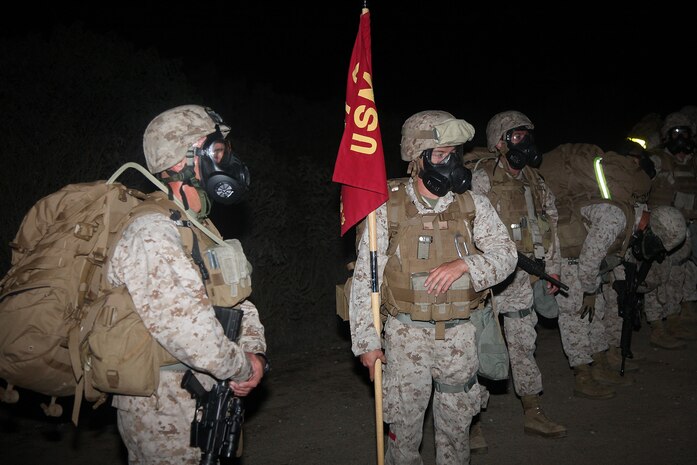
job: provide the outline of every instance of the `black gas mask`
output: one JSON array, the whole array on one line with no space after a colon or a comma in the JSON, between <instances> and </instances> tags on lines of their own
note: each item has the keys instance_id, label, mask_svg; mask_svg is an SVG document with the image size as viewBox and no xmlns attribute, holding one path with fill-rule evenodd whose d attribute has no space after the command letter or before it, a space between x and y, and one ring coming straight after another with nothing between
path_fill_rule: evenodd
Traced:
<instances>
[{"instance_id":1,"label":"black gas mask","mask_svg":"<svg viewBox=\"0 0 697 465\"><path fill-rule=\"evenodd\" d=\"M665 259L667 252L660 238L652 231L650 227L646 227L644 230L638 231L632 235L631 246L632 253L637 260L644 261L655 261L660 263Z\"/></svg>"},{"instance_id":2,"label":"black gas mask","mask_svg":"<svg viewBox=\"0 0 697 465\"><path fill-rule=\"evenodd\" d=\"M431 158L433 149L424 150L421 155L423 162L423 169L418 173L428 191L439 197L443 197L450 191L460 195L471 188L472 174L470 170L464 167L462 158L463 146L459 145L440 164L433 164Z\"/></svg>"},{"instance_id":3,"label":"black gas mask","mask_svg":"<svg viewBox=\"0 0 697 465\"><path fill-rule=\"evenodd\" d=\"M520 126L506 131L504 139L508 149L506 156L509 164L513 169L520 170L526 166L530 166L537 169L542 163L542 154L535 145L533 131L524 126Z\"/></svg>"},{"instance_id":4,"label":"black gas mask","mask_svg":"<svg viewBox=\"0 0 697 465\"><path fill-rule=\"evenodd\" d=\"M247 167L236 154L232 152L230 144L216 125L216 132L208 135L201 148L196 150L196 154L199 158L199 166L203 188L212 201L226 205L239 203L244 199L248 191L250 183L250 175Z\"/></svg>"},{"instance_id":5,"label":"black gas mask","mask_svg":"<svg viewBox=\"0 0 697 465\"><path fill-rule=\"evenodd\" d=\"M665 146L673 155L677 155L678 153L691 154L695 152L695 141L693 140L691 128L687 126L678 126L670 129L667 134Z\"/></svg>"}]
</instances>

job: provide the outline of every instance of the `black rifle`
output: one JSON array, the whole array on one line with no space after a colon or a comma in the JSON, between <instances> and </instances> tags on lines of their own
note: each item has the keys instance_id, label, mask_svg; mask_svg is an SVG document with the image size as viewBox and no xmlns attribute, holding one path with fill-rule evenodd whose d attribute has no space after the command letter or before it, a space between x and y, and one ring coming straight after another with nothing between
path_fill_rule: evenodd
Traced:
<instances>
[{"instance_id":1,"label":"black rifle","mask_svg":"<svg viewBox=\"0 0 697 465\"><path fill-rule=\"evenodd\" d=\"M637 271L637 265L623 260L625 275L625 280L618 280L614 281L612 287L617 292L618 306L618 314L623 320L621 334L620 346L622 359L620 370L620 374L624 376L626 358L634 358L631 349L631 344L632 332L640 329L641 324L640 301L640 297L637 292L638 287L645 279L652 264L651 260L642 261Z\"/></svg>"},{"instance_id":2,"label":"black rifle","mask_svg":"<svg viewBox=\"0 0 697 465\"><path fill-rule=\"evenodd\" d=\"M518 252L518 257L517 266L528 273L534 275L551 283L565 291L569 290L569 286L554 278L545 272L544 265L541 261L535 260L528 257L520 252Z\"/></svg>"},{"instance_id":3,"label":"black rifle","mask_svg":"<svg viewBox=\"0 0 697 465\"><path fill-rule=\"evenodd\" d=\"M218 463L219 457L231 458L236 452L240 441L244 419L244 407L241 398L235 396L230 388L227 380L220 380L208 391L202 386L191 370L187 370L180 385L187 390L196 401L196 411L191 425L190 446L200 448L202 452L201 465L213 465ZM237 308L215 307L216 316L223 326L226 336L231 340L236 341L239 334L243 311Z\"/></svg>"}]
</instances>

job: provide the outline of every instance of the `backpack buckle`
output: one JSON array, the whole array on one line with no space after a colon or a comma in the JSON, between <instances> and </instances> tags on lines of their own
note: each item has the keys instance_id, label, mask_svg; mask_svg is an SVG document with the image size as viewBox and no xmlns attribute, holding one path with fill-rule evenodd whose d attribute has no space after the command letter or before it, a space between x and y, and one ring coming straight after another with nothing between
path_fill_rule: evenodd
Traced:
<instances>
[{"instance_id":1,"label":"backpack buckle","mask_svg":"<svg viewBox=\"0 0 697 465\"><path fill-rule=\"evenodd\" d=\"M95 233L97 229L97 225L90 223L81 222L76 224L74 228L73 235L78 238L83 240L88 241L92 238Z\"/></svg>"}]
</instances>

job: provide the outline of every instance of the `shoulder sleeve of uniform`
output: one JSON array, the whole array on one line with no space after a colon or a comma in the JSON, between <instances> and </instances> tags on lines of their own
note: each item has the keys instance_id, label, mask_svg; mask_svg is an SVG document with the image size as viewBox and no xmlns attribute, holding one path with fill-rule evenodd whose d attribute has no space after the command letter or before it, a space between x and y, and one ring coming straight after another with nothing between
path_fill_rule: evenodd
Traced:
<instances>
[{"instance_id":1,"label":"shoulder sleeve of uniform","mask_svg":"<svg viewBox=\"0 0 697 465\"><path fill-rule=\"evenodd\" d=\"M473 233L474 244L483 254L465 256L464 260L468 263L470 276L474 287L477 291L490 287L502 281L514 271L517 261L517 253L515 244L510 238L504 225L487 197L479 194L471 193L475 208L475 215Z\"/></svg>"}]
</instances>

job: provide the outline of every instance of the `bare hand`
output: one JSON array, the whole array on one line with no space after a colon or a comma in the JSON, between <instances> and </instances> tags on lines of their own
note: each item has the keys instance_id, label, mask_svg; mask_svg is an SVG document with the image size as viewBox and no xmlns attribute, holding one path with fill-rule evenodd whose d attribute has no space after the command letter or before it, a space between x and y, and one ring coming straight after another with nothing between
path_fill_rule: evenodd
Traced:
<instances>
[{"instance_id":1,"label":"bare hand","mask_svg":"<svg viewBox=\"0 0 697 465\"><path fill-rule=\"evenodd\" d=\"M368 368L369 372L370 380L374 382L375 366L375 362L379 359L384 365L386 362L386 357L381 349L377 349L361 354L359 357L361 363L364 367Z\"/></svg>"},{"instance_id":2,"label":"bare hand","mask_svg":"<svg viewBox=\"0 0 697 465\"><path fill-rule=\"evenodd\" d=\"M547 290L547 294L552 295L556 294L559 290L559 287L548 281L546 284ZM550 274L549 276L557 280L557 281L561 281L559 275L557 274Z\"/></svg>"},{"instance_id":3,"label":"bare hand","mask_svg":"<svg viewBox=\"0 0 697 465\"><path fill-rule=\"evenodd\" d=\"M429 275L425 280L424 284L429 294L435 292L436 296L447 291L453 283L469 270L468 265L462 259L457 259L450 262L446 262L431 270L430 269Z\"/></svg>"},{"instance_id":4,"label":"bare hand","mask_svg":"<svg viewBox=\"0 0 697 465\"><path fill-rule=\"evenodd\" d=\"M264 374L263 371L265 362L264 358L254 353L247 352L246 354L252 367L252 374L248 380L241 382L229 381L229 387L237 397L245 397L259 384Z\"/></svg>"}]
</instances>

